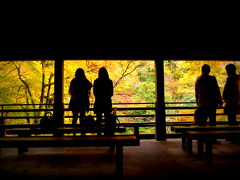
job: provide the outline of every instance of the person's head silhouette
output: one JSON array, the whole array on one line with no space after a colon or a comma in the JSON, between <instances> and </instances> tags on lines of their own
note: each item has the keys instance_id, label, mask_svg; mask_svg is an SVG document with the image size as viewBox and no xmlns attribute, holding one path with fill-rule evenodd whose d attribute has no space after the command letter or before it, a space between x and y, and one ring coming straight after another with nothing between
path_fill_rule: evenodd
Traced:
<instances>
[{"instance_id":1,"label":"person's head silhouette","mask_svg":"<svg viewBox=\"0 0 240 180\"><path fill-rule=\"evenodd\" d=\"M80 78L85 78L85 74L83 69L82 68L78 68L75 73L75 77Z\"/></svg>"},{"instance_id":2,"label":"person's head silhouette","mask_svg":"<svg viewBox=\"0 0 240 180\"><path fill-rule=\"evenodd\" d=\"M99 73L98 74L100 79L109 79L109 77L107 69L105 67L102 67L99 69Z\"/></svg>"},{"instance_id":3,"label":"person's head silhouette","mask_svg":"<svg viewBox=\"0 0 240 180\"><path fill-rule=\"evenodd\" d=\"M210 66L208 64L204 64L201 69L202 69L202 74L207 74L207 76L210 72Z\"/></svg>"},{"instance_id":4,"label":"person's head silhouette","mask_svg":"<svg viewBox=\"0 0 240 180\"><path fill-rule=\"evenodd\" d=\"M227 72L227 73L230 77L230 75L235 75L236 73L236 66L233 64L229 64L225 66L225 68Z\"/></svg>"}]
</instances>

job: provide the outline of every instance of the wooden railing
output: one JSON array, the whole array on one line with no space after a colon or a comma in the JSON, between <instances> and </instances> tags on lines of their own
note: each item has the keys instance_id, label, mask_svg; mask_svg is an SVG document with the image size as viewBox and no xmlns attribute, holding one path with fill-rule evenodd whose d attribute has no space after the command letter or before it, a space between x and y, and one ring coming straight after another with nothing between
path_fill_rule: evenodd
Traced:
<instances>
[{"instance_id":1,"label":"wooden railing","mask_svg":"<svg viewBox=\"0 0 240 180\"><path fill-rule=\"evenodd\" d=\"M121 122L121 118L144 118L148 117L154 119L155 115L155 107L146 107L146 105L154 106L154 103L114 103L113 106L117 108L117 116L120 120L120 124L126 127L133 129L133 133L138 133L144 138L154 138L154 134L143 134L139 133L139 129L143 127L155 127L155 121L147 122ZM53 108L46 108L48 109L43 108L39 109L27 108L16 108L22 106L26 106L23 104L2 104L0 106L1 112L0 116L2 120L11 119L12 121L15 119L39 119L44 117L44 115L14 115L10 116L9 113L18 113L49 112L53 112ZM166 110L182 110L180 109L189 110L195 110L197 106L182 106L188 104L194 104L194 102L180 102L176 103L166 103ZM166 128L170 128L170 126L191 125L195 123L193 121L169 122L167 120L166 124ZM120 111L135 111L133 110L139 111L143 110L148 111L154 111L150 114L121 114ZM35 127L39 125L35 123L31 124L16 124L5 124L5 126L12 127ZM194 113L179 114L173 113L166 113L166 117L174 117L194 116ZM117 106L123 106L126 105L132 105L130 106L137 105L141 107L116 107ZM176 134L172 133L168 133L168 137L175 137ZM221 124L225 124L227 121L218 121L217 123ZM66 115L65 118L72 118L72 115ZM66 108L63 110L66 112L70 111L70 109ZM71 126L71 124L63 124L66 126ZM216 115L224 115L223 113L219 113ZM35 107L39 106L39 104L35 104ZM90 112L94 109L90 108ZM45 104L41 106L45 107ZM176 106L170 106L172 105L178 105ZM53 106L52 104L49 106ZM141 105L145 105L144 107ZM218 108L221 109L223 108Z\"/></svg>"}]
</instances>

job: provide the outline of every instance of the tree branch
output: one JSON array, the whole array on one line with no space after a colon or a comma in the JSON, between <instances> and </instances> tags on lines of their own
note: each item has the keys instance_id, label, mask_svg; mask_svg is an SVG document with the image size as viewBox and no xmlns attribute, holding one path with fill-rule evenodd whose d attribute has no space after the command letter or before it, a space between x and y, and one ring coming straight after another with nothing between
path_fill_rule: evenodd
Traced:
<instances>
[{"instance_id":1,"label":"tree branch","mask_svg":"<svg viewBox=\"0 0 240 180\"><path fill-rule=\"evenodd\" d=\"M21 66L17 66L13 61L13 65L16 67L18 74L19 79L24 85L27 90L28 95L29 94L31 101L33 107L35 108L35 103L33 99L33 97L29 86L27 82L23 79L22 80L21 69L20 70Z\"/></svg>"},{"instance_id":2,"label":"tree branch","mask_svg":"<svg viewBox=\"0 0 240 180\"><path fill-rule=\"evenodd\" d=\"M134 62L130 61L129 61L126 68L124 70L121 77L118 79L114 85L115 88L123 78L132 73L140 66L135 66L131 71L127 72L128 70L129 68L130 70L130 65Z\"/></svg>"}]
</instances>

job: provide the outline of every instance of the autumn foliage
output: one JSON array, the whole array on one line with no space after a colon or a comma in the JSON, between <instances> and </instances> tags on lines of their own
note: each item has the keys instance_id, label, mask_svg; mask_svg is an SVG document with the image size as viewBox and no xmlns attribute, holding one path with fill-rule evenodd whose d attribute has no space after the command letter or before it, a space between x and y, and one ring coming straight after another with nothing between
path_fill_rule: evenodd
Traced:
<instances>
[{"instance_id":1,"label":"autumn foliage","mask_svg":"<svg viewBox=\"0 0 240 180\"><path fill-rule=\"evenodd\" d=\"M76 68L83 68L88 79L92 82L98 77L98 71L100 67L106 67L113 82L114 86L114 90L113 103L154 103L155 101L155 69L153 60L141 61L143 60L68 60L64 60L64 99L65 107L67 109L70 98L68 91L70 81L74 76ZM0 104L22 104L17 108L50 108L54 100L54 60L35 60L33 61L0 61ZM221 92L222 92L227 76L225 70L225 65L229 63L234 63L237 67L239 73L240 67L240 63L236 61L198 61L164 60L164 74L165 82L164 86L165 92L165 102L192 102L192 104L178 104L178 106L196 106L195 101L194 86L196 78L201 74L200 68L204 64L209 64L211 67L211 75L216 76ZM192 121L192 117L187 116L167 117L167 121ZM118 113L131 115L136 114L148 114L153 115L154 111L123 111ZM154 121L154 118L145 117L143 118L125 118L121 120L127 122L140 121ZM180 109L182 110L168 110L166 114L192 114L192 110ZM133 104L128 105L120 104L114 104L114 107L138 106ZM94 101L94 97L92 92L89 98L92 104ZM137 105L140 106L155 106L153 104L147 105ZM36 113L32 115L40 115Z\"/></svg>"}]
</instances>

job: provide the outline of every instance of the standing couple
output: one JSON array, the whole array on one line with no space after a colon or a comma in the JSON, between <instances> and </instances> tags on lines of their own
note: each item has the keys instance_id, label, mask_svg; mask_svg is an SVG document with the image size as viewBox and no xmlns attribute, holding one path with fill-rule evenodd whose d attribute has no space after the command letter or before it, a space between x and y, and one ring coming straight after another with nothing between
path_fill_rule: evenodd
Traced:
<instances>
[{"instance_id":1,"label":"standing couple","mask_svg":"<svg viewBox=\"0 0 240 180\"><path fill-rule=\"evenodd\" d=\"M209 75L210 71L210 66L205 63L202 67L202 75L196 80L195 87L195 92L198 109L195 112L195 120L198 125L207 125L207 119L209 119L209 125L216 125L216 111L217 107L222 107L222 98L225 104L224 112L228 117L228 121L229 125L237 125L236 114L237 116L240 106L240 76L236 74L236 66L233 64L229 64L225 66L228 77L224 88L222 97L221 95L217 81L214 76Z\"/></svg>"},{"instance_id":2,"label":"standing couple","mask_svg":"<svg viewBox=\"0 0 240 180\"><path fill-rule=\"evenodd\" d=\"M95 97L94 107L94 111L97 117L96 124L100 125L102 121L102 116L104 113L104 117L106 121L109 120L112 109L112 102L111 98L113 95L113 83L109 76L107 69L105 67L101 67L103 68L100 68L98 74L98 78L95 80L93 85L90 81L86 78L84 70L82 68L78 68L75 73L75 78L73 78L70 84L69 93L71 97L69 105L69 107L72 111L73 115L73 119L72 124L75 125L77 124L78 116L80 113L80 124L83 124L85 120L85 116L86 114L89 110L90 103L89 99L90 91L92 87L93 86L93 93Z\"/></svg>"}]
</instances>

